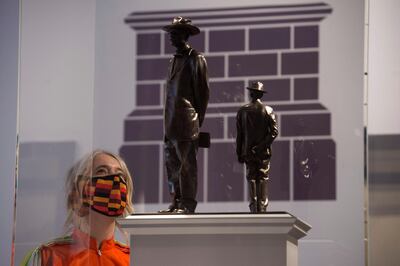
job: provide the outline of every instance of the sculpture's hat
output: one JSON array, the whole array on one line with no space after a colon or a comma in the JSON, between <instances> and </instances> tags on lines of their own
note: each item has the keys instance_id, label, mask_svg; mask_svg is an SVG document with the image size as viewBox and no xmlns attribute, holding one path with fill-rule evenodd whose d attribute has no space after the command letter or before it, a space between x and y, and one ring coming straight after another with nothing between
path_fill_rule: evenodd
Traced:
<instances>
[{"instance_id":1,"label":"sculpture's hat","mask_svg":"<svg viewBox=\"0 0 400 266\"><path fill-rule=\"evenodd\" d=\"M195 35L199 33L200 33L200 29L192 24L191 20L189 19L178 16L179 17L175 17L170 25L167 25L162 28L165 31L169 32L175 29L183 29L187 31L190 35Z\"/></svg>"},{"instance_id":2,"label":"sculpture's hat","mask_svg":"<svg viewBox=\"0 0 400 266\"><path fill-rule=\"evenodd\" d=\"M263 83L259 82L252 82L251 86L246 88L249 90L256 91L264 93L266 93L266 91L264 89Z\"/></svg>"}]
</instances>

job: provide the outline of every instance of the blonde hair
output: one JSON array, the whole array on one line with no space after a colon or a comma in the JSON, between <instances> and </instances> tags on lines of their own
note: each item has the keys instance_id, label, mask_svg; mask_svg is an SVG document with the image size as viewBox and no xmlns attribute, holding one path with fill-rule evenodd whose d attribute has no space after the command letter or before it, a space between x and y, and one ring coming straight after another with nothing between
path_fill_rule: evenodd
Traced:
<instances>
[{"instance_id":1,"label":"blonde hair","mask_svg":"<svg viewBox=\"0 0 400 266\"><path fill-rule=\"evenodd\" d=\"M127 204L124 211L123 216L124 217L134 212L132 200L133 192L133 185L132 178L126 164L123 159L119 156L113 153L103 150L98 149L85 156L80 160L68 171L66 179L66 191L67 217L65 223L65 228L68 230L72 228L75 224L76 220L80 220L82 215L79 214L80 209L85 208L82 204L82 189L79 185L84 179L85 176L92 176L92 168L94 159L100 154L104 154L112 157L118 161L121 167L121 169L126 180L127 188Z\"/></svg>"}]
</instances>

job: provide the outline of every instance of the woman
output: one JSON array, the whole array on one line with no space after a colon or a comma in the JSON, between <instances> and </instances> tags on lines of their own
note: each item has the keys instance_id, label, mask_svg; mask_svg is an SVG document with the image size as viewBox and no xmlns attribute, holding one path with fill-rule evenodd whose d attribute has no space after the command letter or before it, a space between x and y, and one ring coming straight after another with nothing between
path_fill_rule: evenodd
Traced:
<instances>
[{"instance_id":1,"label":"woman","mask_svg":"<svg viewBox=\"0 0 400 266\"><path fill-rule=\"evenodd\" d=\"M117 226L116 217L124 217L133 212L132 199L132 192L133 188L131 176L124 161L117 155L101 150L96 150L82 159L69 171L66 182L67 196L67 207L68 213L66 223L69 233L65 236L46 243L35 249L21 265L50 266L66 265L71 266L90 265L102 265L125 266L129 265L129 247L114 240L114 233Z\"/></svg>"}]
</instances>

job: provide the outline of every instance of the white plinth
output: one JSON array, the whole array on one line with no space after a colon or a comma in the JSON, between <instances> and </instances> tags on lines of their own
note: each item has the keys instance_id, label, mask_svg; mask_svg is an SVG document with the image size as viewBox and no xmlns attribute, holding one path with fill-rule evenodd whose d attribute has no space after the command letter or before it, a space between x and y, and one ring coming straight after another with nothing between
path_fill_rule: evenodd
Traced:
<instances>
[{"instance_id":1,"label":"white plinth","mask_svg":"<svg viewBox=\"0 0 400 266\"><path fill-rule=\"evenodd\" d=\"M268 265L273 266L298 266L298 239L303 238L311 227L297 218L287 213L250 214L246 213L230 214L219 214L171 215L157 214L143 214L133 215L119 221L122 227L130 234L131 254L131 265L138 266L201 266L219 266L223 265L232 266Z\"/></svg>"}]
</instances>

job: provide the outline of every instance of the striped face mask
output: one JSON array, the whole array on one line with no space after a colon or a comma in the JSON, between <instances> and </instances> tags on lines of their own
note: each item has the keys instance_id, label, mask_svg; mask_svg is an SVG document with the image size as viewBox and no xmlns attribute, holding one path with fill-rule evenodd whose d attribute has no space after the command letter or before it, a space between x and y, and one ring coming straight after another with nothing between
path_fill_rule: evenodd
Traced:
<instances>
[{"instance_id":1,"label":"striped face mask","mask_svg":"<svg viewBox=\"0 0 400 266\"><path fill-rule=\"evenodd\" d=\"M102 176L92 177L85 187L83 191L83 201L84 205L92 207L91 209L104 215L114 217L121 216L123 213L126 206L127 188L125 180L119 175L109 175L107 176Z\"/></svg>"}]
</instances>

